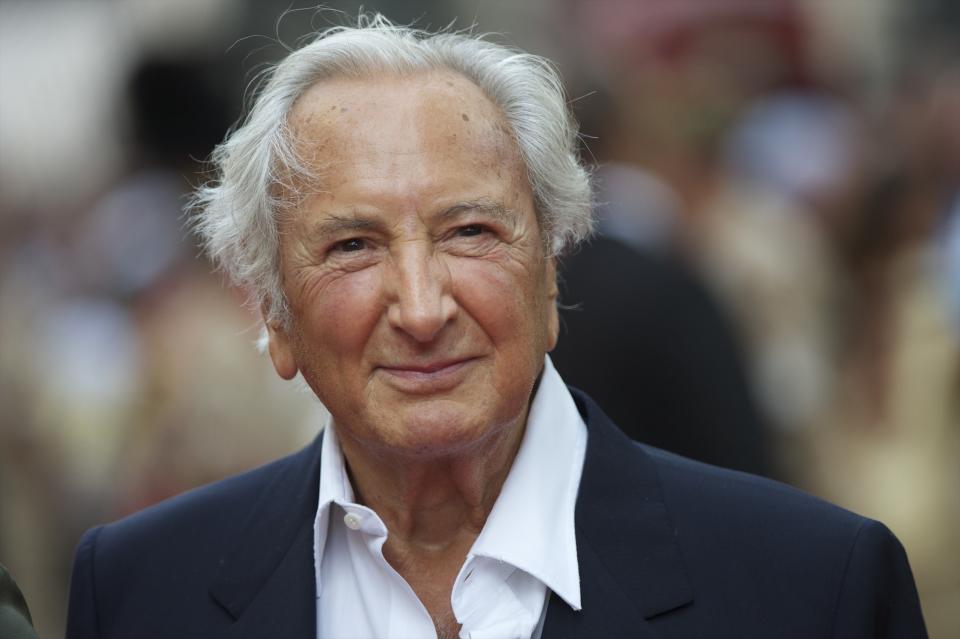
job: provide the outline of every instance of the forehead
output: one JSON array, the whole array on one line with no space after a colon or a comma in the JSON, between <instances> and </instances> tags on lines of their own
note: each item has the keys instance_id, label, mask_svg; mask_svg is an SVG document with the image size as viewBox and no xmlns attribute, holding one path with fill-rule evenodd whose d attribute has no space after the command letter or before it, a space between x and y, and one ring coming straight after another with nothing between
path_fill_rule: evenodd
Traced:
<instances>
[{"instance_id":1,"label":"forehead","mask_svg":"<svg viewBox=\"0 0 960 639\"><path fill-rule=\"evenodd\" d=\"M295 147L300 157L321 174L349 165L354 172L359 166L369 173L394 171L401 165L451 162L464 170L488 170L522 172L519 152L504 116L476 85L459 74L446 71L433 71L412 75L386 74L360 78L340 78L324 80L312 86L295 103L288 120Z\"/></svg>"}]
</instances>

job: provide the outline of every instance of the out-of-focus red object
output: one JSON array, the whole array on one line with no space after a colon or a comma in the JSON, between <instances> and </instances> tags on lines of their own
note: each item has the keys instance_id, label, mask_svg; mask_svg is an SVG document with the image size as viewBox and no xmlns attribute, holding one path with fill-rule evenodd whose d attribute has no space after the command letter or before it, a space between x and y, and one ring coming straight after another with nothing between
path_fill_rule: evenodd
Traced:
<instances>
[{"instance_id":1,"label":"out-of-focus red object","mask_svg":"<svg viewBox=\"0 0 960 639\"><path fill-rule=\"evenodd\" d=\"M586 44L604 56L618 57L622 62L667 65L682 63L698 45L706 34L717 31L732 31L738 34L759 36L776 45L781 56L795 69L803 69L805 56L806 27L803 13L794 0L573 0L573 9Z\"/></svg>"}]
</instances>

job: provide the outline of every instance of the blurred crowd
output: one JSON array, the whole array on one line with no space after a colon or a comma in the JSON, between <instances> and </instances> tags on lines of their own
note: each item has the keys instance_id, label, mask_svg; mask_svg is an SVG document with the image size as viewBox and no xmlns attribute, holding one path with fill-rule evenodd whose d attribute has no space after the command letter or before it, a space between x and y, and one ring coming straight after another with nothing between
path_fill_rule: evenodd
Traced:
<instances>
[{"instance_id":1,"label":"blurred crowd","mask_svg":"<svg viewBox=\"0 0 960 639\"><path fill-rule=\"evenodd\" d=\"M741 348L746 380L765 426L767 464L772 475L856 511L885 521L905 543L915 572L932 637L960 637L956 614L960 595L960 393L960 270L956 264L960 215L960 17L956 4L869 5L873 11L897 10L883 17L883 48L854 42L875 16L843 12L854 3L657 1L630 2L571 2L585 55L595 71L578 90L589 91L594 77L599 96L581 101L588 147L599 162L601 232L649 254L663 254L692 268L729 318ZM742 421L725 426L729 442L746 437ZM705 359L686 366L717 367Z\"/></svg>"},{"instance_id":2,"label":"blurred crowd","mask_svg":"<svg viewBox=\"0 0 960 639\"><path fill-rule=\"evenodd\" d=\"M622 368L577 366L584 384L617 373L601 402L624 427L635 420L638 437L711 462L767 474L888 524L908 549L932 638L960 637L960 355L960 5L949 0L855 2L850 0L544 0L518 3L394 1L365 4L395 19L436 27L455 18L558 61L582 126L584 159L595 166L599 235L593 244L567 260L567 330L561 334L558 367L576 351L630 353ZM83 529L294 450L317 434L325 412L308 390L281 382L255 347L259 318L200 255L182 210L191 187L208 178L203 160L241 112L245 86L264 64L332 16L312 9L288 11L289 1L9 0L0 7L0 559L22 585L41 636L61 635L72 550ZM594 299L576 299L577 277L609 282ZM586 329L597 305L611 309L611 319ZM354 14L355 3L328 3Z\"/></svg>"}]
</instances>

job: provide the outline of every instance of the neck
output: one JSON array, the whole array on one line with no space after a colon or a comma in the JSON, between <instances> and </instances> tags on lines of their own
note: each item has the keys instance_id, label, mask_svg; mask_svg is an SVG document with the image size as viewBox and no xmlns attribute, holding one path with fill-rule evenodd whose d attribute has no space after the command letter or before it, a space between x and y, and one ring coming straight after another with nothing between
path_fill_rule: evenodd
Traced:
<instances>
[{"instance_id":1,"label":"neck","mask_svg":"<svg viewBox=\"0 0 960 639\"><path fill-rule=\"evenodd\" d=\"M467 449L436 456L409 455L380 451L373 453L361 443L344 436L339 440L357 500L378 513L390 531L387 546L401 546L428 552L440 551L467 537L472 541L481 530L494 504L519 448L523 436L526 412L517 421L495 431Z\"/></svg>"},{"instance_id":2,"label":"neck","mask_svg":"<svg viewBox=\"0 0 960 639\"><path fill-rule=\"evenodd\" d=\"M384 557L413 589L432 617L440 636L457 637L459 627L452 609L450 597L457 574L491 511L519 448L525 428L526 416L525 412L516 422L495 431L476 444L454 454L431 457L398 455L386 453L373 454L359 442L346 437L339 439L357 500L374 510L383 520L389 532L383 551Z\"/></svg>"}]
</instances>

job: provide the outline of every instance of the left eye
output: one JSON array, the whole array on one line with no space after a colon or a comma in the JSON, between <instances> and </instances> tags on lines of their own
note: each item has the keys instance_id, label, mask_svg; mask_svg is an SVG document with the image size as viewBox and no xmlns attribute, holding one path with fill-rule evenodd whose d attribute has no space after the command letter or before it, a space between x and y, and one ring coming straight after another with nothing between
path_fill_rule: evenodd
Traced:
<instances>
[{"instance_id":1,"label":"left eye","mask_svg":"<svg viewBox=\"0 0 960 639\"><path fill-rule=\"evenodd\" d=\"M457 234L462 237L470 237L477 236L481 234L486 230L483 226L479 225L468 225L458 228Z\"/></svg>"}]
</instances>

